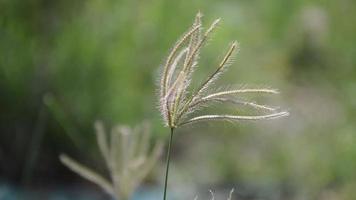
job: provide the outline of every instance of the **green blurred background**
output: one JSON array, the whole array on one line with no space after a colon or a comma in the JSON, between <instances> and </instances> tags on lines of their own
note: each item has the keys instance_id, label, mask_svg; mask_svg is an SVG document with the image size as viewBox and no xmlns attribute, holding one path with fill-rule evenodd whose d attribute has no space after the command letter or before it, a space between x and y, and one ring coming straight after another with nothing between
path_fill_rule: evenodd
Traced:
<instances>
[{"instance_id":1,"label":"green blurred background","mask_svg":"<svg viewBox=\"0 0 356 200\"><path fill-rule=\"evenodd\" d=\"M159 0L61 0L57 1L35 0L0 0L0 182L1 188L16 188L15 192L38 191L42 194L61 188L79 187L91 191L95 191L98 198L106 199L97 188L65 168L58 162L58 156L62 151L100 171L106 172L95 142L93 123L97 118L103 120L108 127L117 123L134 125L146 119L152 122L155 138L167 139L168 129L164 127L157 109L156 83L159 78L159 68L175 40L190 26L197 11L203 11L206 26L215 18L221 17L223 21L212 40L202 53L196 79L200 80L213 70L227 45L233 40L240 42L241 50L235 63L220 81L221 85L246 84L252 86L266 86L280 89L281 95L267 99L270 104L289 109L291 117L266 122L214 123L203 123L180 129L176 135L169 190L182 194L181 198L193 199L195 194L207 195L210 188L225 195L234 186L236 190L234 199L281 199L302 200L306 199L345 200L356 200L356 11L356 2L352 0L290 0L222 0L218 1L208 0L177 1ZM157 186L160 199L164 164L163 160L143 185ZM5 190L0 190L0 199L12 199L5 196ZM51 199L48 195L37 199Z\"/></svg>"}]
</instances>

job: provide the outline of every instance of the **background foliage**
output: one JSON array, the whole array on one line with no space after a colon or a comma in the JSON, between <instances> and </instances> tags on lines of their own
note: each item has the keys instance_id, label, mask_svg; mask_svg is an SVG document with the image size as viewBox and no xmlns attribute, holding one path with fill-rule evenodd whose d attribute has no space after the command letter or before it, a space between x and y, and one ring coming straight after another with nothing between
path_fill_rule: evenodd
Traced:
<instances>
[{"instance_id":1,"label":"background foliage","mask_svg":"<svg viewBox=\"0 0 356 200\"><path fill-rule=\"evenodd\" d=\"M237 196L241 199L356 199L356 173L356 100L356 27L353 22L356 17L356 3L351 0L330 1L280 0L259 1L209 0L179 1L157 0L80 0L76 1L14 0L1 0L0 6L0 181L6 186L14 186L20 189L34 189L46 186L64 187L75 183L91 187L60 165L57 157L60 152L68 152L103 171L94 138L93 123L96 119L103 119L108 126L117 123L135 124L147 118L152 122L156 137L168 137L156 108L156 84L159 67L171 46L179 35L190 26L196 12L200 9L205 15L204 19L206 23L217 17L224 19L221 27L203 53L198 71L199 77L211 72L229 41L236 39L241 43L241 51L223 82L230 83L270 86L281 89L282 93L279 99L268 99L276 105L285 105L292 113L290 117L282 120L258 123L240 123L231 127L225 123L196 125L179 131L174 148L172 190L184 190L191 199L198 188L202 190L237 187ZM150 179L154 186L164 180L159 167Z\"/></svg>"}]
</instances>

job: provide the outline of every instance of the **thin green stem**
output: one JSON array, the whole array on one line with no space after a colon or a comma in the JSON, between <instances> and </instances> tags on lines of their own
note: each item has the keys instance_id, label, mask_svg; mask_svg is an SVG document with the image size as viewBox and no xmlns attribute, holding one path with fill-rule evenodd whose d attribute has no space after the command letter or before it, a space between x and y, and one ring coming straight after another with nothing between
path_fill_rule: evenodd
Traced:
<instances>
[{"instance_id":1,"label":"thin green stem","mask_svg":"<svg viewBox=\"0 0 356 200\"><path fill-rule=\"evenodd\" d=\"M167 187L168 177L169 167L170 161L170 157L172 145L174 129L175 128L171 128L170 137L167 153L167 157L166 164L167 162L166 166L165 179L164 191L163 200L166 200Z\"/></svg>"}]
</instances>

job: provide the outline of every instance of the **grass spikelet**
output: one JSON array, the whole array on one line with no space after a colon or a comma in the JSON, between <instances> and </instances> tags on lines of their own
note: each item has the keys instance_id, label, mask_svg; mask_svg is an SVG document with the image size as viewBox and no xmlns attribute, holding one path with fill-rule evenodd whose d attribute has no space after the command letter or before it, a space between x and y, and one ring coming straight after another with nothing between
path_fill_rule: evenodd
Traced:
<instances>
[{"instance_id":1,"label":"grass spikelet","mask_svg":"<svg viewBox=\"0 0 356 200\"><path fill-rule=\"evenodd\" d=\"M274 119L286 116L290 115L289 114L288 112L277 112L279 113L274 113L266 115L256 115L250 116L230 115L203 115L195 117L181 123L180 125L184 125L197 122L200 121L210 121L229 120L235 121L248 120L253 120L270 119Z\"/></svg>"}]
</instances>

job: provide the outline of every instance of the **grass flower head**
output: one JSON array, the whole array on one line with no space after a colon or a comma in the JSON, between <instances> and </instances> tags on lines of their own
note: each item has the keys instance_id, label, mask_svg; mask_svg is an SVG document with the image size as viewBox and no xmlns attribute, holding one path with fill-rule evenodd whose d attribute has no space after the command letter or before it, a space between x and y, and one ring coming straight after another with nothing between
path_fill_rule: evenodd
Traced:
<instances>
[{"instance_id":1,"label":"grass flower head","mask_svg":"<svg viewBox=\"0 0 356 200\"><path fill-rule=\"evenodd\" d=\"M160 110L166 126L173 128L183 125L200 121L211 120L250 120L269 119L276 118L288 115L288 112L284 111L281 112L274 108L267 106L258 104L253 102L236 100L236 96L246 93L253 93L260 94L264 93L271 94L278 94L278 90L266 88L249 88L226 90L211 93L208 91L218 91L213 88L214 84L233 62L234 55L240 50L236 41L232 42L230 46L214 72L206 78L195 91L189 91L192 75L195 69L198 65L198 61L201 49L208 41L212 33L217 27L221 20L216 18L206 31L203 31L201 19L202 17L201 13L198 13L192 26L175 44L169 54L166 60L162 70L160 82L160 101L159 99ZM216 102L224 103L229 102L237 105L248 106L257 109L267 110L267 114L249 116L225 114L217 114L194 116L195 111L203 107Z\"/></svg>"},{"instance_id":2,"label":"grass flower head","mask_svg":"<svg viewBox=\"0 0 356 200\"><path fill-rule=\"evenodd\" d=\"M79 163L68 156L63 154L60 157L61 162L73 171L80 175L84 178L98 185L106 192L116 199L121 199L125 200L129 199L134 191L148 174L157 162L162 152L163 142L158 141L151 152L149 147L150 139L150 129L148 124L144 123L140 126L133 128L121 125L112 128L109 139L102 123L98 121L95 125L98 145L107 167L110 173L110 179L105 178L91 169Z\"/></svg>"}]
</instances>

